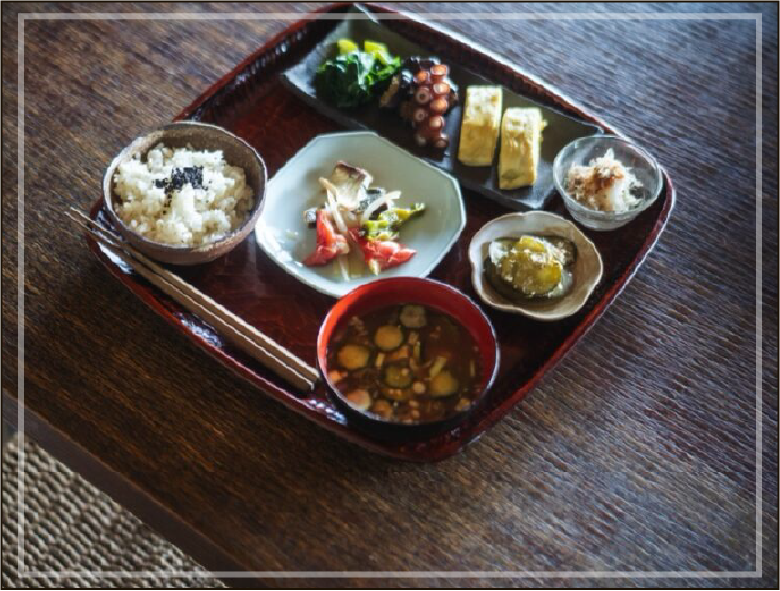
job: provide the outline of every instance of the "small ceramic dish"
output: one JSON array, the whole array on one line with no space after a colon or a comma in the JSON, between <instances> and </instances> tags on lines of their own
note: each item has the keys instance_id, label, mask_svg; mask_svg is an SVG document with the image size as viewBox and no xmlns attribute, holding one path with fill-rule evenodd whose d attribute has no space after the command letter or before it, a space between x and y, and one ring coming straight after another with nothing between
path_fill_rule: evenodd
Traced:
<instances>
[{"instance_id":1,"label":"small ceramic dish","mask_svg":"<svg viewBox=\"0 0 780 591\"><path fill-rule=\"evenodd\" d=\"M128 241L137 250L158 261L179 265L193 265L211 261L227 253L245 239L252 230L263 209L267 175L265 164L255 149L242 139L218 126L192 122L179 122L169 124L136 139L116 156L106 171L103 180L103 196L108 214L115 227ZM222 150L226 163L242 168L253 193L254 204L246 219L240 227L220 240L206 245L195 247L167 244L150 240L135 232L120 219L115 210L115 205L119 198L114 191L114 174L120 164L139 155L144 158L148 151L160 142L171 148L183 148L189 146L197 150Z\"/></svg>"},{"instance_id":2,"label":"small ceramic dish","mask_svg":"<svg viewBox=\"0 0 780 591\"><path fill-rule=\"evenodd\" d=\"M663 185L663 180L660 166L651 155L624 139L613 135L594 135L577 139L565 146L557 155L553 164L553 177L556 188L561 195L565 205L574 219L585 227L599 231L616 229L628 223L653 204L659 195ZM572 165L587 165L594 159L603 156L610 148L614 153L614 157L629 169L641 184L631 192L639 201L636 206L621 212L602 211L589 208L572 197L567 190L567 176Z\"/></svg>"},{"instance_id":3,"label":"small ceramic dish","mask_svg":"<svg viewBox=\"0 0 780 591\"><path fill-rule=\"evenodd\" d=\"M282 268L305 284L327 295L341 297L356 287L377 279L360 260L356 266L361 274L344 281L335 262L320 267L307 267L301 262L314 251L316 244L316 231L308 226L303 216L304 210L323 205L325 195L318 181L319 177L330 177L336 163L340 160L367 170L374 178L373 186L382 186L388 191L401 191L398 207L408 207L417 202L425 202L426 210L422 216L410 222L401 229L399 241L417 252L408 262L382 272L380 277L405 276L425 277L432 271L457 240L466 222L465 210L458 182L452 177L372 132L346 132L321 135L314 138L280 169L268 183L264 209L258 221L255 234L260 247Z\"/></svg>"},{"instance_id":4,"label":"small ceramic dish","mask_svg":"<svg viewBox=\"0 0 780 591\"><path fill-rule=\"evenodd\" d=\"M500 354L494 329L488 318L474 302L455 288L431 279L408 277L382 279L360 286L338 301L329 312L320 328L317 343L317 359L332 400L348 419L349 423L374 438L398 441L408 441L427 437L456 426L480 405L495 379L500 363ZM331 338L349 319L386 306L405 303L420 304L437 310L455 318L471 335L478 349L483 373L480 391L470 406L441 420L412 423L404 423L383 419L377 415L353 407L330 379L327 354Z\"/></svg>"},{"instance_id":5,"label":"small ceramic dish","mask_svg":"<svg viewBox=\"0 0 780 591\"><path fill-rule=\"evenodd\" d=\"M548 321L558 320L571 316L582 308L601 279L603 271L603 264L600 255L595 246L572 222L552 213L538 211L523 213L513 213L502 216L487 223L472 238L468 251L472 272L472 281L475 289L482 300L490 306L503 311L520 314L537 320ZM537 299L522 303L512 302L497 293L485 278L484 266L489 244L498 238L518 237L524 234L564 237L576 244L577 256L572 270L573 278L573 285L566 295L555 299Z\"/></svg>"}]
</instances>

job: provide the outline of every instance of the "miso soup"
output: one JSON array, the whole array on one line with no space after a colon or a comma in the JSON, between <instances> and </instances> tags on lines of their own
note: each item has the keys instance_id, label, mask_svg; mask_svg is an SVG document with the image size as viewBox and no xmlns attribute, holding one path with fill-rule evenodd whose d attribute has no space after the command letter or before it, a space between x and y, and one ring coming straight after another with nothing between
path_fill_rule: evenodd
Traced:
<instances>
[{"instance_id":1,"label":"miso soup","mask_svg":"<svg viewBox=\"0 0 780 591\"><path fill-rule=\"evenodd\" d=\"M406 423L423 423L445 419L470 407L480 393L483 375L478 348L472 336L456 319L435 309L415 304L406 304L381 308L360 316L352 316L331 340L327 354L330 380L352 407L385 420Z\"/></svg>"}]
</instances>

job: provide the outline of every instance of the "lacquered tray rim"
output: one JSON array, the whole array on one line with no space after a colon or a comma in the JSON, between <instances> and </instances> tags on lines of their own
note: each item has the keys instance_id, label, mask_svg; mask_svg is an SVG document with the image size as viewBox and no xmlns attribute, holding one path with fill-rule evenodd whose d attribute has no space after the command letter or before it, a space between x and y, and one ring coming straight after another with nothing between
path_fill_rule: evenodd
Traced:
<instances>
[{"instance_id":1,"label":"lacquered tray rim","mask_svg":"<svg viewBox=\"0 0 780 591\"><path fill-rule=\"evenodd\" d=\"M290 409L309 418L321 426L352 442L377 453L399 459L423 462L443 460L457 453L475 441L529 393L545 373L555 366L571 348L593 325L625 287L655 245L667 223L676 201L676 191L666 170L661 166L664 183L664 203L653 226L632 261L621 275L594 305L592 309L525 383L488 412L475 426L473 436L455 446L438 448L436 453L419 455L391 449L356 432L340 422L326 418L323 414L297 401L298 397L255 372L227 353L190 329L154 295L154 290L141 284L108 259L96 242L87 236L88 247L108 270L154 311L185 334L194 343L256 387L260 388ZM176 117L175 121L191 116L200 106L231 82L249 65L281 41L317 18L319 14L349 6L353 3L335 3L320 8L276 34L215 83ZM602 127L606 132L625 137L616 130L549 85L500 58L491 52L448 31L454 41L461 44L467 44L487 59L511 69L513 73L534 83L558 100L566 102L568 108L584 119ZM398 14L392 9L368 3L361 3L375 11ZM101 197L91 207L91 217L96 217L104 205ZM410 15L403 16L422 25L430 27L424 20Z\"/></svg>"}]
</instances>

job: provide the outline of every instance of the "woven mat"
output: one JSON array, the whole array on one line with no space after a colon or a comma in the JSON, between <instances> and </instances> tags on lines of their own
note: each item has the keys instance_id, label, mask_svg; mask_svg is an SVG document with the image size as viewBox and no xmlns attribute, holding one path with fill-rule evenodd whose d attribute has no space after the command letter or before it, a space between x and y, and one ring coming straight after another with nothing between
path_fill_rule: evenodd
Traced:
<instances>
[{"instance_id":1,"label":"woven mat","mask_svg":"<svg viewBox=\"0 0 780 591\"><path fill-rule=\"evenodd\" d=\"M2 588L188 588L225 588L221 582L212 578L165 578L166 571L205 571L189 557L157 535L136 518L29 440L24 440L24 519L23 558L25 571L48 571L45 576L20 577L18 547L19 506L18 501L20 440L16 437L3 448L2 468ZM119 578L100 577L99 571L148 571L152 576ZM63 577L51 573L74 570Z\"/></svg>"}]
</instances>

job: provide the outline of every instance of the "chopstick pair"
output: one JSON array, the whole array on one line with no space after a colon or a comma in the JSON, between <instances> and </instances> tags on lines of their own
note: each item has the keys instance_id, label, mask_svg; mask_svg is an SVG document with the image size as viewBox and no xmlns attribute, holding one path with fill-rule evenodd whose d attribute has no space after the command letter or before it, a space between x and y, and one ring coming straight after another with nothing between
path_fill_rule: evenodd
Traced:
<instances>
[{"instance_id":1,"label":"chopstick pair","mask_svg":"<svg viewBox=\"0 0 780 591\"><path fill-rule=\"evenodd\" d=\"M75 208L65 214L94 239L107 248L136 272L191 312L201 317L235 345L296 387L307 391L313 389L319 377L318 371L264 334L170 271L159 265L138 251L113 231Z\"/></svg>"}]
</instances>

